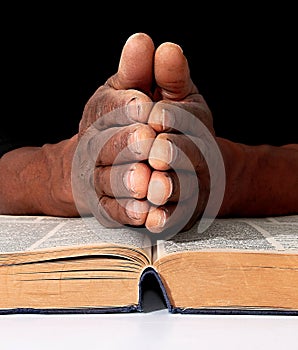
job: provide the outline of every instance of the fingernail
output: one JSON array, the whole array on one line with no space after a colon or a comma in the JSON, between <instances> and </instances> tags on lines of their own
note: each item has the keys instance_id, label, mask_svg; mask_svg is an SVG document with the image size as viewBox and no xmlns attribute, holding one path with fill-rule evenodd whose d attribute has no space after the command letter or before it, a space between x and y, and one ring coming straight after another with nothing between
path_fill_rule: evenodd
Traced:
<instances>
[{"instance_id":1,"label":"fingernail","mask_svg":"<svg viewBox=\"0 0 298 350\"><path fill-rule=\"evenodd\" d=\"M149 155L149 160L150 164L154 167L156 166L156 169L165 170L174 163L177 157L177 150L176 148L171 141L162 139L157 139L154 143Z\"/></svg>"},{"instance_id":2,"label":"fingernail","mask_svg":"<svg viewBox=\"0 0 298 350\"><path fill-rule=\"evenodd\" d=\"M154 141L155 133L150 127L142 124L140 124L134 128L136 129L130 133L128 137L127 144L128 149L134 154L135 159L140 160L148 159L148 157L153 141Z\"/></svg>"},{"instance_id":3,"label":"fingernail","mask_svg":"<svg viewBox=\"0 0 298 350\"><path fill-rule=\"evenodd\" d=\"M127 190L131 193L136 193L136 186L134 173L134 169L131 169L126 172L125 172L123 180L124 185Z\"/></svg>"},{"instance_id":4,"label":"fingernail","mask_svg":"<svg viewBox=\"0 0 298 350\"><path fill-rule=\"evenodd\" d=\"M139 119L140 110L140 106L136 97L133 97L128 103L126 107L126 111L128 119L129 119L133 121L138 121Z\"/></svg>"},{"instance_id":5,"label":"fingernail","mask_svg":"<svg viewBox=\"0 0 298 350\"><path fill-rule=\"evenodd\" d=\"M170 129L169 121L171 120L171 112L168 110L163 108L161 113L160 120L162 127L163 131L168 131L166 130Z\"/></svg>"},{"instance_id":6,"label":"fingernail","mask_svg":"<svg viewBox=\"0 0 298 350\"><path fill-rule=\"evenodd\" d=\"M164 108L160 109L158 108L153 111L149 118L150 125L158 132L163 132L168 131L171 129L170 125L170 121L172 120L171 116L171 112L168 109Z\"/></svg>"},{"instance_id":7,"label":"fingernail","mask_svg":"<svg viewBox=\"0 0 298 350\"><path fill-rule=\"evenodd\" d=\"M163 181L157 180L151 180L149 184L147 197L149 201L156 205L161 205L165 204L171 195L173 190L173 186L171 178L168 176L163 178Z\"/></svg>"},{"instance_id":8,"label":"fingernail","mask_svg":"<svg viewBox=\"0 0 298 350\"><path fill-rule=\"evenodd\" d=\"M129 200L126 205L126 212L128 217L134 220L141 221L141 224L144 223L145 218L148 212L148 205L146 201L130 200Z\"/></svg>"},{"instance_id":9,"label":"fingernail","mask_svg":"<svg viewBox=\"0 0 298 350\"><path fill-rule=\"evenodd\" d=\"M159 214L159 219L157 224L156 227L161 228L163 228L165 226L167 215L166 216L166 211L162 209L160 209L159 212L160 216Z\"/></svg>"},{"instance_id":10,"label":"fingernail","mask_svg":"<svg viewBox=\"0 0 298 350\"><path fill-rule=\"evenodd\" d=\"M154 233L158 233L161 232L164 227L165 226L167 217L166 210L161 208L156 208L154 211L153 215L151 214L149 226L147 222L146 221L146 225L150 231Z\"/></svg>"},{"instance_id":11,"label":"fingernail","mask_svg":"<svg viewBox=\"0 0 298 350\"><path fill-rule=\"evenodd\" d=\"M133 132L129 134L128 141L128 147L132 152L140 155L141 154L140 143L140 131L137 129L133 131Z\"/></svg>"}]
</instances>

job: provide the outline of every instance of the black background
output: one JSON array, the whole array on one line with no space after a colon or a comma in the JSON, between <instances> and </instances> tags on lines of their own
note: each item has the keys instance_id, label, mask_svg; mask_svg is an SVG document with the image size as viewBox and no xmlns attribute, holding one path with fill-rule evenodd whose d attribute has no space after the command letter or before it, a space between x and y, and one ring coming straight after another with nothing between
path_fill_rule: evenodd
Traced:
<instances>
[{"instance_id":1,"label":"black background","mask_svg":"<svg viewBox=\"0 0 298 350\"><path fill-rule=\"evenodd\" d=\"M2 10L1 48L2 114L1 119L2 127L27 145L40 145L46 142L57 142L76 133L85 103L93 93L108 77L116 72L122 47L129 35L142 31L152 36L156 46L165 41L171 41L181 45L189 62L192 78L205 98L213 113L215 129L218 135L239 142L250 144L268 143L273 144L298 143L297 128L297 22L294 9L270 5L271 8L223 6L211 6L207 11L199 1L194 8L182 3L173 10L170 3L162 10L144 3L126 3L122 9L114 2L108 8L99 3L64 7L45 4L30 8L25 4Z\"/></svg>"}]
</instances>

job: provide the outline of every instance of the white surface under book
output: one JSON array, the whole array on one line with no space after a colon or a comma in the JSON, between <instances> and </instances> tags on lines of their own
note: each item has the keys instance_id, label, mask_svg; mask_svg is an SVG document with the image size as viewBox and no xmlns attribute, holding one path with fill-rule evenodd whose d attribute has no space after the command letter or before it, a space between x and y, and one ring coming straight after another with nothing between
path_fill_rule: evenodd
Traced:
<instances>
[{"instance_id":1,"label":"white surface under book","mask_svg":"<svg viewBox=\"0 0 298 350\"><path fill-rule=\"evenodd\" d=\"M85 349L120 350L141 350L164 349L180 350L184 349L191 350L195 349L214 350L250 350L254 349L271 350L297 350L298 318L294 316L256 316L240 315L236 316L192 315L170 314L166 309L147 313L92 315L18 315L0 316L0 335L1 339L0 346L1 350L80 350Z\"/></svg>"}]
</instances>

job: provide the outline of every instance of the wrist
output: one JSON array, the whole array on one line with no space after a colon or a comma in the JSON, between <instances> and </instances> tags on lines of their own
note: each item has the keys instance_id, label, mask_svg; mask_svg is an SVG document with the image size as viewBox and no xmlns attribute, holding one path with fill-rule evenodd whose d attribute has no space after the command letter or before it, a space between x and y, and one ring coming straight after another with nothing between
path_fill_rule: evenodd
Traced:
<instances>
[{"instance_id":1,"label":"wrist","mask_svg":"<svg viewBox=\"0 0 298 350\"><path fill-rule=\"evenodd\" d=\"M72 161L77 145L77 134L71 138L60 142L56 144L45 144L41 149L44 161L45 169L47 169L48 179L44 185L44 194L38 198L38 205L43 213L61 216L77 216L78 214L72 192L71 179ZM49 199L45 200L46 196Z\"/></svg>"},{"instance_id":2,"label":"wrist","mask_svg":"<svg viewBox=\"0 0 298 350\"><path fill-rule=\"evenodd\" d=\"M0 160L0 214L25 215L40 214L62 216L73 216L77 215L76 207L73 199L71 187L71 168L73 156L77 143L77 136L56 144L47 144L42 147L22 147L6 153Z\"/></svg>"},{"instance_id":3,"label":"wrist","mask_svg":"<svg viewBox=\"0 0 298 350\"><path fill-rule=\"evenodd\" d=\"M292 145L279 147L268 145L263 145L251 146L233 142L221 138L217 138L218 144L221 150L225 165L226 171L226 186L224 199L218 216L257 216L286 215L298 212L298 148Z\"/></svg>"},{"instance_id":4,"label":"wrist","mask_svg":"<svg viewBox=\"0 0 298 350\"><path fill-rule=\"evenodd\" d=\"M225 184L225 191L223 200L218 216L227 216L234 215L235 209L241 200L240 197L242 197L244 193L240 193L240 188L243 175L244 174L246 165L244 160L242 146L241 144L237 144L225 139L217 137L217 141L224 161L226 181Z\"/></svg>"}]
</instances>

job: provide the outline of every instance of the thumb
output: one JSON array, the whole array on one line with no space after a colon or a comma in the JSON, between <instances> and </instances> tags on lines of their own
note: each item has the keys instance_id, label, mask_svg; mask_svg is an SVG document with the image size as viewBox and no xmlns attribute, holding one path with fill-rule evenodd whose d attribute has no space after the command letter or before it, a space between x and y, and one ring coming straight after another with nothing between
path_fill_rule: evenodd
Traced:
<instances>
[{"instance_id":1,"label":"thumb","mask_svg":"<svg viewBox=\"0 0 298 350\"><path fill-rule=\"evenodd\" d=\"M117 73L107 80L107 84L117 90L137 89L149 95L152 87L153 75L153 59L155 47L151 37L144 33L135 33L129 37L123 47L121 55Z\"/></svg>"},{"instance_id":2,"label":"thumb","mask_svg":"<svg viewBox=\"0 0 298 350\"><path fill-rule=\"evenodd\" d=\"M154 62L154 71L157 88L154 95L156 101L157 100L166 99L175 101L184 100L189 94L198 93L198 89L191 80L188 62L180 46L170 42L165 42L159 46L156 50Z\"/></svg>"}]
</instances>

